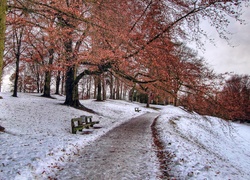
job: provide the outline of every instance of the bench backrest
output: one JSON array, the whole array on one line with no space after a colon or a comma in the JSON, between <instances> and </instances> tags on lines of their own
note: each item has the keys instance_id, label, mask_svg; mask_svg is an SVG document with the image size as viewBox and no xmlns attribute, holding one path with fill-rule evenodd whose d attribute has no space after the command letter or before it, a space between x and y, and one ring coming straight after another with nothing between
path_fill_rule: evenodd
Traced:
<instances>
[{"instance_id":1,"label":"bench backrest","mask_svg":"<svg viewBox=\"0 0 250 180\"><path fill-rule=\"evenodd\" d=\"M74 118L72 119L71 120L71 126L74 127L78 126L82 124L82 118Z\"/></svg>"}]
</instances>

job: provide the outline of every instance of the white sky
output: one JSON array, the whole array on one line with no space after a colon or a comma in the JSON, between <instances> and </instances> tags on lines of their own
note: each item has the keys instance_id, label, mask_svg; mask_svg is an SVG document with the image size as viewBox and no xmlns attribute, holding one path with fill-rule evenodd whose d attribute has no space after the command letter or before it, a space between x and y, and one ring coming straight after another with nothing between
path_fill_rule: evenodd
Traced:
<instances>
[{"instance_id":1,"label":"white sky","mask_svg":"<svg viewBox=\"0 0 250 180\"><path fill-rule=\"evenodd\" d=\"M215 46L208 42L205 45L205 52L199 51L199 54L205 58L212 69L214 69L216 73L233 72L239 74L250 74L250 7L244 9L242 18L245 20L246 25L240 25L239 22L232 21L228 28L228 30L233 34L229 36L231 45L233 46L229 46L225 40L219 38L217 34L214 29L210 28L205 28L208 32L209 37L215 39Z\"/></svg>"}]
</instances>

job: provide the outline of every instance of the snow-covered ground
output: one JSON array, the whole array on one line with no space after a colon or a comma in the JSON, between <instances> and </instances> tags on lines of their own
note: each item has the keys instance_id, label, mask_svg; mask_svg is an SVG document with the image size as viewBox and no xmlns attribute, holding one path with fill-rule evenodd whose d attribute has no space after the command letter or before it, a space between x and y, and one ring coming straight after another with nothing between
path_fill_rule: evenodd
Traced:
<instances>
[{"instance_id":1,"label":"snow-covered ground","mask_svg":"<svg viewBox=\"0 0 250 180\"><path fill-rule=\"evenodd\" d=\"M131 118L149 112L155 112L155 110L143 108L146 105L115 100L108 100L104 102L97 102L93 100L87 100L81 101L85 106L99 113L94 115L86 112L62 105L64 101L64 97L60 96L53 96L57 99L42 98L39 94L19 94L18 98L11 97L11 93L0 93L3 99L0 99L0 125L5 127L8 133L0 133L0 180L19 179L47 179L52 174L64 167L68 160L73 158L82 148L106 133L115 127L127 121ZM191 114L179 108L171 106L157 106L160 110L161 115L158 120L157 127L171 161L169 168L169 174L178 179L249 179L250 175L250 127L242 124L231 124L214 117L202 116L195 113ZM94 121L100 121L99 128L92 130L90 134L79 133L75 134L71 134L70 119L84 115L92 115ZM135 106L143 110L139 113L134 111Z\"/></svg>"},{"instance_id":2,"label":"snow-covered ground","mask_svg":"<svg viewBox=\"0 0 250 180\"><path fill-rule=\"evenodd\" d=\"M250 179L250 126L248 125L234 123L230 123L214 117L202 116L195 113L189 113L179 108L168 106L162 109L162 115L159 120L157 127L165 146L168 156L172 158L169 167L169 174L178 179L196 179L241 180Z\"/></svg>"},{"instance_id":3,"label":"snow-covered ground","mask_svg":"<svg viewBox=\"0 0 250 180\"><path fill-rule=\"evenodd\" d=\"M0 125L6 128L6 131L12 134L0 133L0 180L19 179L32 179L37 176L42 178L48 176L60 167L62 168L67 159L77 153L83 147L109 131L113 128L134 117L142 114L147 111L143 110L139 113L134 111L134 107L143 106L139 104L133 104L123 101L114 101L108 100L105 102L97 102L94 100L87 100L81 101L85 106L99 113L97 116L86 112L62 105L64 101L64 97L58 96L54 99L43 98L38 94L18 94L18 98L12 97L10 93L1 93L2 99L0 99ZM77 135L71 133L71 119L82 115L93 115L93 121L101 121L96 125L102 128L95 129L89 134L78 133Z\"/></svg>"}]
</instances>

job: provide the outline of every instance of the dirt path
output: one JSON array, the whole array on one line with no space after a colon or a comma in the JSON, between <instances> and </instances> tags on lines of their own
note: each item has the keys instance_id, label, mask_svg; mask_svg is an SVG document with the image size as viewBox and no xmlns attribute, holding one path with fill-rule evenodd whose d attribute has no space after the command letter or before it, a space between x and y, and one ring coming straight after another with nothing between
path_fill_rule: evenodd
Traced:
<instances>
[{"instance_id":1,"label":"dirt path","mask_svg":"<svg viewBox=\"0 0 250 180\"><path fill-rule=\"evenodd\" d=\"M82 149L81 155L82 155L69 160L73 162L67 163L66 167L55 176L59 179L69 179L80 180L87 179L87 180L94 179L102 180L123 179L156 179L160 175L159 168L159 164L152 145L153 141L150 127L154 120L159 115L155 113L147 113L138 117L134 118L109 132L96 141Z\"/></svg>"}]
</instances>

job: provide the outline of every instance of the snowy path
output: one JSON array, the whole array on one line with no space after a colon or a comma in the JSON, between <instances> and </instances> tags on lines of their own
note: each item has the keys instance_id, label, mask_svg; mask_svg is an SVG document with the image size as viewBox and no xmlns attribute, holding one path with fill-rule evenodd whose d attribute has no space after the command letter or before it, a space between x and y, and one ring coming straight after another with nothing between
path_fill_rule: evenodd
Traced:
<instances>
[{"instance_id":1,"label":"snowy path","mask_svg":"<svg viewBox=\"0 0 250 180\"><path fill-rule=\"evenodd\" d=\"M57 172L54 178L63 179L72 179L76 180L89 179L157 179L157 176L160 176L158 160L152 146L152 135L150 127L153 121L159 114L154 113L147 113L135 118L134 118L109 132L94 142L88 145L78 153L80 155L72 157L66 165L63 170Z\"/></svg>"}]
</instances>

